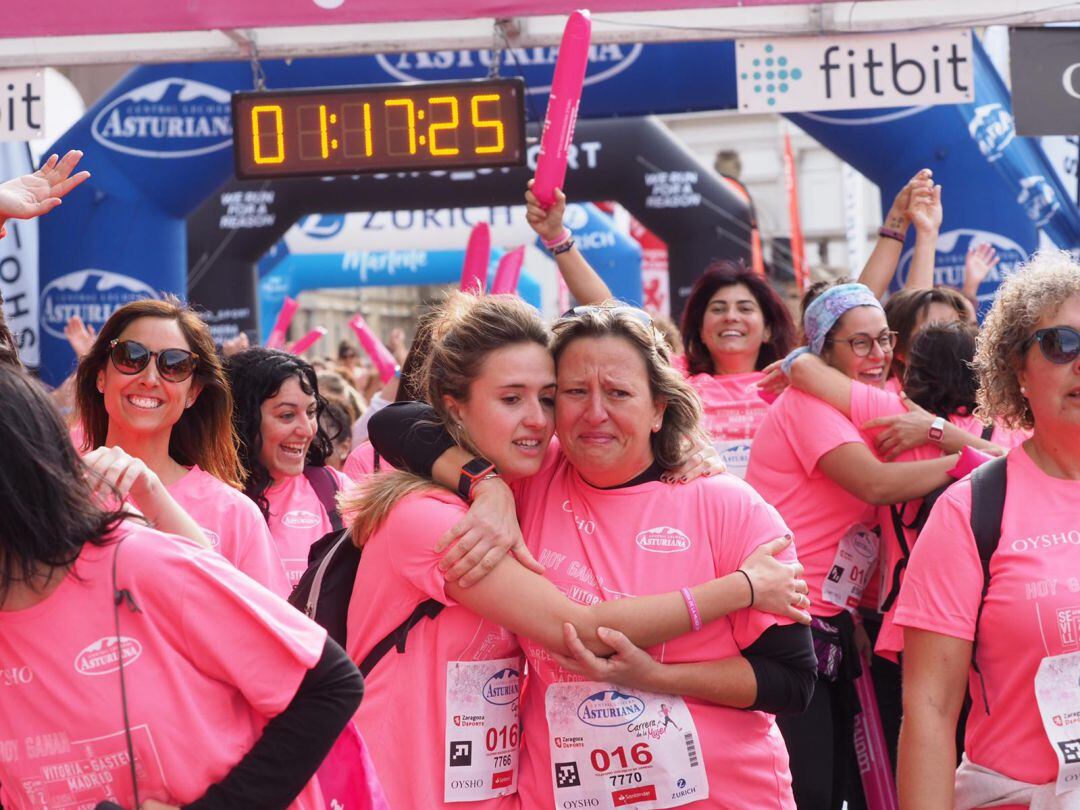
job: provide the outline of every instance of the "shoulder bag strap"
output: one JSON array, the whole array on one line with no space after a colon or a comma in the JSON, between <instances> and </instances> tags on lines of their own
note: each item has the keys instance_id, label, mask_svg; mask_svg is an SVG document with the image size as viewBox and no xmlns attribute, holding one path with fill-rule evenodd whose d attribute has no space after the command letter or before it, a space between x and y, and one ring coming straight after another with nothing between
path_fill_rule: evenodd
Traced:
<instances>
[{"instance_id":1,"label":"shoulder bag strap","mask_svg":"<svg viewBox=\"0 0 1080 810\"><path fill-rule=\"evenodd\" d=\"M141 807L135 761L134 748L127 702L123 656L123 645L120 624L120 606L126 603L131 612L141 612L129 590L119 588L118 579L118 559L120 548L124 538L120 537L115 544L113 556L112 575L114 625L118 659L118 667L124 728L135 807Z\"/></svg>"},{"instance_id":2,"label":"shoulder bag strap","mask_svg":"<svg viewBox=\"0 0 1080 810\"><path fill-rule=\"evenodd\" d=\"M986 712L990 712L986 694L985 683L977 660L977 650L979 623L990 583L990 563L1000 539L1004 505L1007 488L1007 455L985 463L972 472L971 479L972 494L971 527L978 551L983 573L982 589L976 618L975 633L972 650L972 665L980 680Z\"/></svg>"},{"instance_id":3,"label":"shoulder bag strap","mask_svg":"<svg viewBox=\"0 0 1080 810\"><path fill-rule=\"evenodd\" d=\"M342 519L337 507L336 498L338 487L336 477L326 467L306 466L304 470L304 476L312 487L331 522L333 531L340 531L344 528Z\"/></svg>"},{"instance_id":4,"label":"shoulder bag strap","mask_svg":"<svg viewBox=\"0 0 1080 810\"><path fill-rule=\"evenodd\" d=\"M433 619L444 609L445 605L433 599L428 599L419 604L405 620L374 646L358 667L365 679L371 671L391 650L396 648L399 654L404 653L406 639L408 634L414 626L426 618Z\"/></svg>"}]
</instances>

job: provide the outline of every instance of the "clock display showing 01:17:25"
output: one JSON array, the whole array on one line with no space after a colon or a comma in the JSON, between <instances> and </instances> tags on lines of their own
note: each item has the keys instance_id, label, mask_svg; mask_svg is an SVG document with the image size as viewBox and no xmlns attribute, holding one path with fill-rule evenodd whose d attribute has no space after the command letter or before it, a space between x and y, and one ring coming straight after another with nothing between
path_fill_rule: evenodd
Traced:
<instances>
[{"instance_id":1,"label":"clock display showing 01:17:25","mask_svg":"<svg viewBox=\"0 0 1080 810\"><path fill-rule=\"evenodd\" d=\"M237 176L243 178L418 169L522 165L525 151L524 134L523 85L519 79L499 79L298 91L242 93L233 96L233 120Z\"/></svg>"}]
</instances>

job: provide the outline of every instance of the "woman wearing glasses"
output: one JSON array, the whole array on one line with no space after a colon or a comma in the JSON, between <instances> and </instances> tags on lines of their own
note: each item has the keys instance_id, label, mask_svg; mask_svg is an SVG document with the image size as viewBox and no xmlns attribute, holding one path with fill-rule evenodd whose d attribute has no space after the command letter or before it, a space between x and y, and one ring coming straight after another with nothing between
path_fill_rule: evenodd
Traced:
<instances>
[{"instance_id":1,"label":"woman wearing glasses","mask_svg":"<svg viewBox=\"0 0 1080 810\"><path fill-rule=\"evenodd\" d=\"M758 385L764 378L763 368L785 356L794 344L795 328L787 307L767 281L739 261L721 260L710 265L695 283L688 298L681 325L684 354L672 361L698 393L703 403L703 427L725 462L729 472L744 478L753 439L771 401Z\"/></svg>"},{"instance_id":2,"label":"woman wearing glasses","mask_svg":"<svg viewBox=\"0 0 1080 810\"><path fill-rule=\"evenodd\" d=\"M854 679L862 672L855 646L855 614L878 558L875 506L917 499L951 480L949 473L959 459L954 455L928 461L885 463L877 459L856 426L828 403L797 389L787 389L774 403L759 429L750 458L747 481L776 508L794 533L799 559L806 566L820 670L818 684L808 710L803 715L781 718L780 723L790 753L796 801L799 807L840 808L845 798L853 750L852 727L855 712ZM890 332L881 305L871 291L862 284L841 284L826 289L804 308L804 331L808 345L796 353L813 353L849 379L877 388L886 386L896 333Z\"/></svg>"},{"instance_id":3,"label":"woman wearing glasses","mask_svg":"<svg viewBox=\"0 0 1080 810\"><path fill-rule=\"evenodd\" d=\"M1073 808L1080 799L1080 777L1077 773L1080 589L1080 266L1065 252L1040 253L1001 286L980 337L975 364L981 382L978 397L981 412L1014 427L1033 430L1031 438L1007 456L1004 505L986 578L972 527L973 480L966 477L939 499L913 552L896 612L895 622L905 628L904 717L900 743L899 788L903 810L938 808L1024 807ZM970 689L973 704L966 725L964 761L954 774L955 732L963 698Z\"/></svg>"},{"instance_id":4,"label":"woman wearing glasses","mask_svg":"<svg viewBox=\"0 0 1080 810\"><path fill-rule=\"evenodd\" d=\"M666 348L644 311L617 306L580 307L554 325L553 353L557 378L553 418L558 436L533 475L504 484L488 461L450 443L445 433L429 436L410 429L425 419L422 413L404 421L399 414L419 407L413 403L394 405L372 418L372 442L396 466L412 468L471 495L473 476L484 476L473 511L513 497L529 551L546 566L545 577L575 603L612 608L626 597L684 591L684 634L664 644L641 633L633 637L650 649L641 651L622 633L601 628L566 626L564 638L539 642L522 633L521 643L529 662L528 696L522 705L523 747L519 791L523 807L620 807L631 803L650 807L793 808L786 753L772 715L803 710L813 687L814 661L807 629L747 607L757 605L756 588L748 588L743 608L703 627L692 588L714 577L737 576L745 558L788 533L775 511L742 482L732 476L702 477L678 487L662 483L661 477L685 464L701 413L695 394L667 360ZM467 536L442 557L443 571L462 560L497 570L503 564ZM491 573L466 590L485 587Z\"/></svg>"},{"instance_id":5,"label":"woman wearing glasses","mask_svg":"<svg viewBox=\"0 0 1080 810\"><path fill-rule=\"evenodd\" d=\"M271 537L258 511L240 490L244 473L238 461L232 421L233 400L207 326L193 311L175 299L135 301L116 310L101 329L90 351L81 359L76 376L76 400L79 422L84 432L84 452L103 447L113 448L107 463L121 469L138 458L154 472L174 498L202 528L212 546L243 572L279 595L287 596L289 589Z\"/></svg>"}]
</instances>

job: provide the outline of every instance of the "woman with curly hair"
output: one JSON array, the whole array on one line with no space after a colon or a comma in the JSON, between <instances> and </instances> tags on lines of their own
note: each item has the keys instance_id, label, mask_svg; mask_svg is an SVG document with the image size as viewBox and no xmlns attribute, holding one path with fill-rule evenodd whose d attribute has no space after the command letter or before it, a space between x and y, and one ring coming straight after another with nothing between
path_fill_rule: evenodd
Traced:
<instances>
[{"instance_id":1,"label":"woman with curly hair","mask_svg":"<svg viewBox=\"0 0 1080 810\"><path fill-rule=\"evenodd\" d=\"M900 741L899 786L902 808L1072 808L1080 803L1076 742L1080 656L1077 642L1080 540L1080 265L1065 252L1043 252L1003 283L979 338L975 364L980 383L978 398L980 416L1032 431L1031 438L994 465L1004 465L1006 485L996 547L980 555L973 527L973 479L985 482L986 467L952 486L937 502L912 554L894 619L905 630L904 718ZM965 696L972 694L961 765L954 773L956 725ZM980 503L980 516L996 505Z\"/></svg>"},{"instance_id":2,"label":"woman with curly hair","mask_svg":"<svg viewBox=\"0 0 1080 810\"><path fill-rule=\"evenodd\" d=\"M352 484L348 477L325 464L333 448L329 437L320 422L327 405L319 393L317 375L312 366L298 356L282 351L258 347L246 350L229 359L228 372L236 405L234 419L239 441L239 457L248 474L243 492L257 504L268 524L290 582L294 586L307 567L308 553L311 544L330 531L341 528L340 519L333 504L336 493Z\"/></svg>"},{"instance_id":3,"label":"woman with curly hair","mask_svg":"<svg viewBox=\"0 0 1080 810\"><path fill-rule=\"evenodd\" d=\"M681 322L683 354L672 361L701 397L704 411L702 426L732 473L744 478L753 439L769 407L758 385L764 377L763 368L786 355L795 343L795 327L787 307L765 279L748 268L740 261L721 260L710 265L693 285Z\"/></svg>"}]
</instances>

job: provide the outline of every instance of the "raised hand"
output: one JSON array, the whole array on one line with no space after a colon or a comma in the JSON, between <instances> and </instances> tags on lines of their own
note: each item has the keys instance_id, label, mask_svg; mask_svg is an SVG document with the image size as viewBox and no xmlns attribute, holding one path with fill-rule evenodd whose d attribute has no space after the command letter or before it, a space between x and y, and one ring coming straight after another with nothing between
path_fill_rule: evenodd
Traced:
<instances>
[{"instance_id":1,"label":"raised hand","mask_svg":"<svg viewBox=\"0 0 1080 810\"><path fill-rule=\"evenodd\" d=\"M87 170L71 175L84 153L78 150L71 150L61 159L54 153L38 171L0 183L0 222L7 218L30 219L47 213L61 204L62 197L91 176Z\"/></svg>"},{"instance_id":2,"label":"raised hand","mask_svg":"<svg viewBox=\"0 0 1080 810\"><path fill-rule=\"evenodd\" d=\"M966 255L964 270L963 292L970 297L975 297L981 284L995 266L1000 262L1000 258L993 246L985 243L969 249Z\"/></svg>"}]
</instances>

